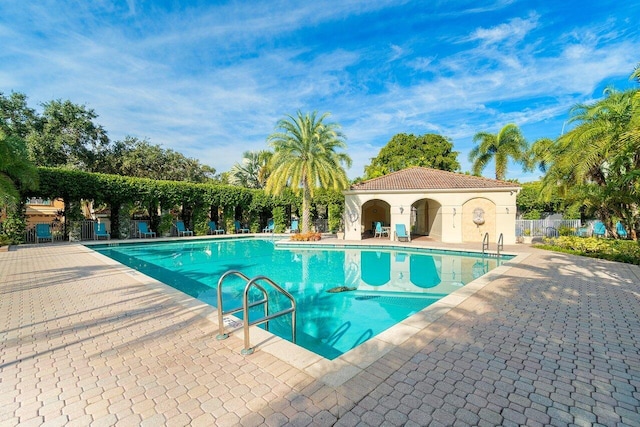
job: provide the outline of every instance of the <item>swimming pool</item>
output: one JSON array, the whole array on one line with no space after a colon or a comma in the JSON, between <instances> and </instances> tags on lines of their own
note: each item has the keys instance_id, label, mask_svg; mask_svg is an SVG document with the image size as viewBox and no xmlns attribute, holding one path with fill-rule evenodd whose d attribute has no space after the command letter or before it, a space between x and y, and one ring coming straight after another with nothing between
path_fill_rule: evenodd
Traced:
<instances>
[{"instance_id":1,"label":"swimming pool","mask_svg":"<svg viewBox=\"0 0 640 427\"><path fill-rule=\"evenodd\" d=\"M217 282L227 270L239 270L250 278L259 275L267 276L291 293L297 302L297 344L328 359L334 359L491 270L508 257L499 260L469 253L454 253L411 248L350 246L340 247L277 244L272 238L231 238L157 243L117 244L96 245L91 248L111 258L148 275L212 306L217 306ZM223 289L224 309L241 305L244 282L238 279L230 279ZM291 339L291 319L289 315L272 320L269 325L270 332L289 340ZM284 298L274 294L269 301L271 313L289 305ZM327 292L341 287L344 292Z\"/></svg>"}]
</instances>

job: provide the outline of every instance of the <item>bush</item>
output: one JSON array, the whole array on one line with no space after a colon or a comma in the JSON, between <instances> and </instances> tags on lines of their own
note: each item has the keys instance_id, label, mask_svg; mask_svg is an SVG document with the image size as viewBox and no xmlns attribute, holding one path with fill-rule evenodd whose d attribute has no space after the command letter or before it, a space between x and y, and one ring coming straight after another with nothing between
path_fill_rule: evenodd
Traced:
<instances>
[{"instance_id":1,"label":"bush","mask_svg":"<svg viewBox=\"0 0 640 427\"><path fill-rule=\"evenodd\" d=\"M328 211L328 224L329 230L333 233L343 229L342 224L342 205L331 203L333 204L329 204Z\"/></svg>"},{"instance_id":2,"label":"bush","mask_svg":"<svg viewBox=\"0 0 640 427\"><path fill-rule=\"evenodd\" d=\"M166 213L161 216L159 224L157 229L158 233L158 236L163 236L171 231L171 226L172 228L174 218L173 217L170 213Z\"/></svg>"},{"instance_id":3,"label":"bush","mask_svg":"<svg viewBox=\"0 0 640 427\"><path fill-rule=\"evenodd\" d=\"M25 218L18 213L14 212L9 212L2 226L2 234L0 235L7 244L16 244L23 243L23 239L24 233L26 229L26 222Z\"/></svg>"},{"instance_id":4,"label":"bush","mask_svg":"<svg viewBox=\"0 0 640 427\"><path fill-rule=\"evenodd\" d=\"M596 238L584 238L573 236L560 236L562 237L544 239L544 244L535 246L540 248L596 258L639 265L640 265L640 244L634 241Z\"/></svg>"},{"instance_id":5,"label":"bush","mask_svg":"<svg viewBox=\"0 0 640 427\"><path fill-rule=\"evenodd\" d=\"M533 209L533 210L526 212L522 215L522 218L528 220L536 220L541 219L542 215L540 211Z\"/></svg>"},{"instance_id":6,"label":"bush","mask_svg":"<svg viewBox=\"0 0 640 427\"><path fill-rule=\"evenodd\" d=\"M574 235L576 231L574 228L566 226L562 226L558 228L558 234L561 236L570 236Z\"/></svg>"},{"instance_id":7,"label":"bush","mask_svg":"<svg viewBox=\"0 0 640 427\"><path fill-rule=\"evenodd\" d=\"M11 245L11 241L8 236L4 235L0 235L0 247L9 245L10 243Z\"/></svg>"},{"instance_id":8,"label":"bush","mask_svg":"<svg viewBox=\"0 0 640 427\"><path fill-rule=\"evenodd\" d=\"M274 223L274 233L282 233L286 229L285 214L285 210L283 206L278 206L273 208L272 212Z\"/></svg>"}]
</instances>

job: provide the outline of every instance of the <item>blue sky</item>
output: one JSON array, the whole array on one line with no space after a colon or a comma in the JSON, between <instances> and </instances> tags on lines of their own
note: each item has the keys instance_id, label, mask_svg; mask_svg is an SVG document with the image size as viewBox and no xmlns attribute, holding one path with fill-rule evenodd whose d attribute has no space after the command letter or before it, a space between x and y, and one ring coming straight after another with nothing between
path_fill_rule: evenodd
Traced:
<instances>
[{"instance_id":1,"label":"blue sky","mask_svg":"<svg viewBox=\"0 0 640 427\"><path fill-rule=\"evenodd\" d=\"M2 0L0 10L0 92L25 92L31 107L58 98L93 108L113 141L131 135L181 152L223 172L240 159L243 151L263 149L278 120L299 110L331 113L330 120L341 124L353 162L349 177L363 176L363 168L396 133L437 133L452 139L464 172L471 169L467 158L475 132L497 132L505 123L517 123L528 140L559 136L573 104L599 98L607 85L623 89L634 85L627 79L640 60L640 2L608 1L389 1L351 0L310 2L288 1L92 1ZM536 179L539 173L524 174L518 166L511 166L507 176L524 182ZM493 177L493 164L483 174Z\"/></svg>"}]
</instances>

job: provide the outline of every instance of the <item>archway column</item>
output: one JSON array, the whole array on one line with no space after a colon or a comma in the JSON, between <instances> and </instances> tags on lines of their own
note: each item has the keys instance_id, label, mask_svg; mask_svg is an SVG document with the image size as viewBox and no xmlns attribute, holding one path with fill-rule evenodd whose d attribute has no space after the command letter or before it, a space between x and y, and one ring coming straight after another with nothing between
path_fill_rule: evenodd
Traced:
<instances>
[{"instance_id":1,"label":"archway column","mask_svg":"<svg viewBox=\"0 0 640 427\"><path fill-rule=\"evenodd\" d=\"M410 235L411 233L411 205L400 204L396 206L391 206L390 238L390 240L396 240L395 236L396 224L404 224L406 229L409 236L409 242L411 239Z\"/></svg>"}]
</instances>

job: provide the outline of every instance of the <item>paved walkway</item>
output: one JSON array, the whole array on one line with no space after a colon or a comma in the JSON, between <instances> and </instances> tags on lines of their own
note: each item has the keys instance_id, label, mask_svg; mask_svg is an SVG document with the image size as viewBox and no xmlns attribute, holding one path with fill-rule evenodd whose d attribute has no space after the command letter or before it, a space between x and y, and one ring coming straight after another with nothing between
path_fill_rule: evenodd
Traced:
<instances>
[{"instance_id":1,"label":"paved walkway","mask_svg":"<svg viewBox=\"0 0 640 427\"><path fill-rule=\"evenodd\" d=\"M337 382L333 361L307 369L259 348L252 356L241 356L242 340L236 337L216 342L217 327L213 310L180 293L103 260L81 245L44 243L0 254L0 425L102 426L113 425L219 425L421 426L532 425L640 425L640 267L515 247L508 250L524 250L531 254L441 315L431 315L429 325L381 352L380 358L362 364L356 373Z\"/></svg>"}]
</instances>

